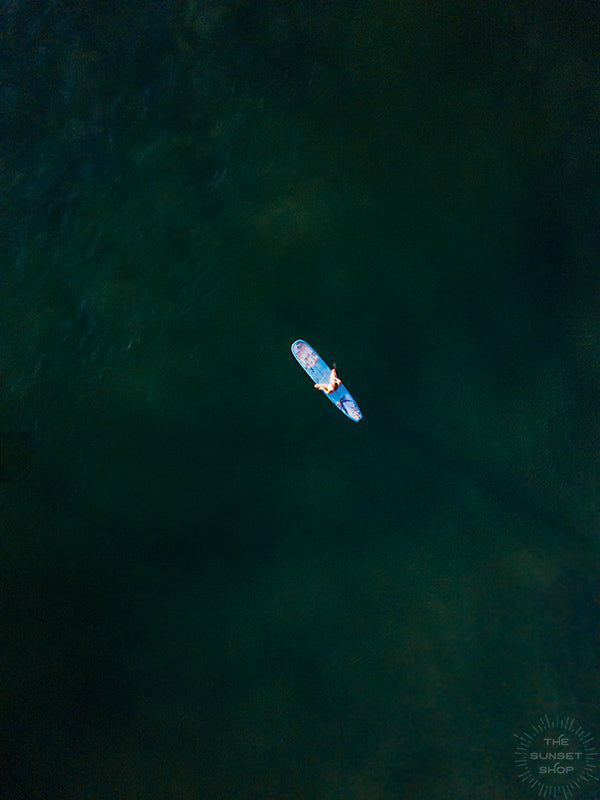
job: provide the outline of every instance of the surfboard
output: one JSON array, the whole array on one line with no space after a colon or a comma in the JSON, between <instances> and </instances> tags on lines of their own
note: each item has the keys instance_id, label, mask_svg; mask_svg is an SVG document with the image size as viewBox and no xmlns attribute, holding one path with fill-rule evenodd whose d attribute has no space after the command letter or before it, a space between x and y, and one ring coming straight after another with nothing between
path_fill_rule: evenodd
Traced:
<instances>
[{"instance_id":1,"label":"surfboard","mask_svg":"<svg viewBox=\"0 0 600 800\"><path fill-rule=\"evenodd\" d=\"M294 342L291 347L292 353L300 365L310 377L313 383L329 383L331 373L331 369L327 364L309 344L303 340L299 339ZM350 419L357 422L363 417L358 405L343 383L335 390L325 396L346 416Z\"/></svg>"}]
</instances>

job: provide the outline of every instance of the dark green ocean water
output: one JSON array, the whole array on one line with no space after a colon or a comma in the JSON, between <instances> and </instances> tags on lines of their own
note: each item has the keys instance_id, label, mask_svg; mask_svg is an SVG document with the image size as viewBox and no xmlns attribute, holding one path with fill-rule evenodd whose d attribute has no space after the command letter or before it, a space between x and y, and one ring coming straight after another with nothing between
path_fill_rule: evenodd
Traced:
<instances>
[{"instance_id":1,"label":"dark green ocean water","mask_svg":"<svg viewBox=\"0 0 600 800\"><path fill-rule=\"evenodd\" d=\"M514 737L547 714L570 718L599 738L598 436L599 11L592 2L277 2L273 1L12 2L2 3L0 409L2 446L0 588L0 799L5 800L514 800L565 796L558 776L530 789L518 779ZM301 336L333 363L363 409L364 419L355 425L315 392L289 351ZM572 788L574 798L600 798L599 766L593 755L590 780Z\"/></svg>"}]
</instances>

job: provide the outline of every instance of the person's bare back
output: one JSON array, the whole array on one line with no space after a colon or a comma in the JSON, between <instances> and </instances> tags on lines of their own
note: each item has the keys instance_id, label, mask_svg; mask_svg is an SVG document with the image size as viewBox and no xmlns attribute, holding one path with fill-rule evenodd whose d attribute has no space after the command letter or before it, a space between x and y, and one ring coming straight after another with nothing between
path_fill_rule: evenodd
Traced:
<instances>
[{"instance_id":1,"label":"person's bare back","mask_svg":"<svg viewBox=\"0 0 600 800\"><path fill-rule=\"evenodd\" d=\"M325 394L329 394L337 389L341 384L341 380L337 375L336 370L336 366L334 363L330 376L329 383L315 383L313 387L325 393Z\"/></svg>"}]
</instances>

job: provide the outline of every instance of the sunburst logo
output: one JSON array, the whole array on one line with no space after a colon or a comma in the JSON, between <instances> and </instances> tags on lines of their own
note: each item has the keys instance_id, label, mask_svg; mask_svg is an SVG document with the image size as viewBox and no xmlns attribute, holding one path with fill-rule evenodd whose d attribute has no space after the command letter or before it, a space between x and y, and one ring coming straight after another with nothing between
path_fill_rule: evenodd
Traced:
<instances>
[{"instance_id":1,"label":"sunburst logo","mask_svg":"<svg viewBox=\"0 0 600 800\"><path fill-rule=\"evenodd\" d=\"M575 800L587 788L598 788L598 753L594 745L594 737L587 731L572 717L551 716L545 715L527 731L513 735L519 740L514 755L518 778L540 797L549 800Z\"/></svg>"}]
</instances>

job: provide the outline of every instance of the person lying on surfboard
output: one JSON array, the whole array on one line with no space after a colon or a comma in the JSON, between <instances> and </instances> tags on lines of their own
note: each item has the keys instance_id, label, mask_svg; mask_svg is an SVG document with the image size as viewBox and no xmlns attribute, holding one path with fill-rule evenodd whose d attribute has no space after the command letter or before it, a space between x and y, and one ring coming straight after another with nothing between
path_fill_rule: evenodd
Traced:
<instances>
[{"instance_id":1,"label":"person lying on surfboard","mask_svg":"<svg viewBox=\"0 0 600 800\"><path fill-rule=\"evenodd\" d=\"M306 341L298 339L291 346L292 354L302 368L310 377L314 387L320 391L348 418L357 422L363 418L357 403L337 375L335 363L332 369Z\"/></svg>"},{"instance_id":2,"label":"person lying on surfboard","mask_svg":"<svg viewBox=\"0 0 600 800\"><path fill-rule=\"evenodd\" d=\"M341 380L337 375L335 362L330 374L329 382L328 384L322 383L315 383L313 387L323 392L327 395L336 390L341 384Z\"/></svg>"}]
</instances>

